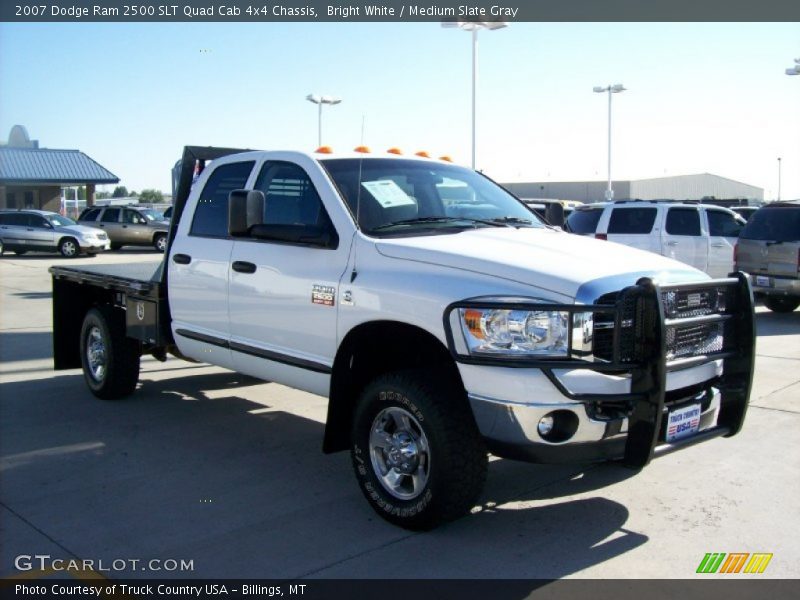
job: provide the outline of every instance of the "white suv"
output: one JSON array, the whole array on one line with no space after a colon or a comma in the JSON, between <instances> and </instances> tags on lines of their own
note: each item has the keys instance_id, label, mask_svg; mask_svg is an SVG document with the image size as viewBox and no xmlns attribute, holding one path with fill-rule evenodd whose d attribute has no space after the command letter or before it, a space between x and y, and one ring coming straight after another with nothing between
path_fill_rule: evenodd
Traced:
<instances>
[{"instance_id":1,"label":"white suv","mask_svg":"<svg viewBox=\"0 0 800 600\"><path fill-rule=\"evenodd\" d=\"M660 254L681 261L706 272L713 277L725 277L734 270L734 249L740 232L746 222L743 218L730 210L719 206L676 202L631 200L608 203L600 203L578 207L567 220L566 227L570 232L619 243Z\"/></svg>"}]
</instances>

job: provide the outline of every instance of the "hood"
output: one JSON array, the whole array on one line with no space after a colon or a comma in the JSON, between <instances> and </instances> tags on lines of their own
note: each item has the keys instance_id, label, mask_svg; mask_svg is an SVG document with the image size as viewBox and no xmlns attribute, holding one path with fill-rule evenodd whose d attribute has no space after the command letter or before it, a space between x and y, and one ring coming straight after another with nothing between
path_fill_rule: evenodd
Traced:
<instances>
[{"instance_id":1,"label":"hood","mask_svg":"<svg viewBox=\"0 0 800 600\"><path fill-rule=\"evenodd\" d=\"M506 279L532 286L541 290L565 295L585 303L591 302L602 294L635 284L640 277L650 277L662 283L685 281L700 281L710 279L706 274L686 264L655 254L619 244L547 229L533 228L482 228L444 235L380 239L376 243L377 251L388 257L439 265Z\"/></svg>"},{"instance_id":2,"label":"hood","mask_svg":"<svg viewBox=\"0 0 800 600\"><path fill-rule=\"evenodd\" d=\"M59 226L55 228L55 231L62 233L69 233L80 236L102 233L106 233L104 230L99 228L81 225L73 225L69 226Z\"/></svg>"}]
</instances>

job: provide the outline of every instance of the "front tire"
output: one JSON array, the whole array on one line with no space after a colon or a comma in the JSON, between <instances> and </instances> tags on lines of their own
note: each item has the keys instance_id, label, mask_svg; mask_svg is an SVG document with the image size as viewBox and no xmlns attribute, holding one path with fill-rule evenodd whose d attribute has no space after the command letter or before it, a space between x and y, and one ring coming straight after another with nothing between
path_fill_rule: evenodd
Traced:
<instances>
[{"instance_id":1,"label":"front tire","mask_svg":"<svg viewBox=\"0 0 800 600\"><path fill-rule=\"evenodd\" d=\"M460 517L469 512L482 492L487 472L487 452L463 393L444 383L432 373L421 371L406 371L380 376L370 383L361 395L354 419L351 448L353 466L362 492L374 510L387 521L411 530L427 530Z\"/></svg>"},{"instance_id":2,"label":"front tire","mask_svg":"<svg viewBox=\"0 0 800 600\"><path fill-rule=\"evenodd\" d=\"M764 298L764 305L771 311L781 313L792 313L800 304L800 298L784 297L768 296Z\"/></svg>"},{"instance_id":3,"label":"front tire","mask_svg":"<svg viewBox=\"0 0 800 600\"><path fill-rule=\"evenodd\" d=\"M155 248L158 252L164 253L166 251L167 243L167 234L157 234L154 238L153 244Z\"/></svg>"},{"instance_id":4,"label":"front tire","mask_svg":"<svg viewBox=\"0 0 800 600\"><path fill-rule=\"evenodd\" d=\"M60 241L59 246L59 251L62 256L66 258L73 258L79 255L80 251L80 247L78 243L75 239L71 238L65 238Z\"/></svg>"},{"instance_id":5,"label":"front tire","mask_svg":"<svg viewBox=\"0 0 800 600\"><path fill-rule=\"evenodd\" d=\"M80 353L84 375L87 385L96 397L106 400L114 400L130 395L135 389L138 381L140 368L140 352L139 343L125 335L125 318L111 307L104 306L89 310L83 322L80 339Z\"/></svg>"}]
</instances>

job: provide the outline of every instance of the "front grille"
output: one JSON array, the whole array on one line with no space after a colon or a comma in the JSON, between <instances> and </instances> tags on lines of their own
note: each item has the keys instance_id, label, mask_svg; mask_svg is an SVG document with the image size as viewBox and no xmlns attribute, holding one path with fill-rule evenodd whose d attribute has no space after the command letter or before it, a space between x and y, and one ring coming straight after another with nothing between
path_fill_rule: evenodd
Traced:
<instances>
[{"instance_id":1,"label":"front grille","mask_svg":"<svg viewBox=\"0 0 800 600\"><path fill-rule=\"evenodd\" d=\"M668 361L684 358L714 354L726 350L727 327L725 321L699 322L680 322L670 325L670 320L692 319L697 318L701 320L714 319L714 315L725 315L734 303L732 286L722 286L698 289L690 285L688 290L672 290L660 292L667 325L665 342ZM657 323L643 323L646 313L638 314L636 297L626 294L619 303L621 291L602 295L594 302L599 305L618 305L620 320L618 361L622 363L630 363L647 353L647 349L638 346L645 328L653 327ZM594 319L593 354L596 359L614 361L614 316L597 314Z\"/></svg>"}]
</instances>

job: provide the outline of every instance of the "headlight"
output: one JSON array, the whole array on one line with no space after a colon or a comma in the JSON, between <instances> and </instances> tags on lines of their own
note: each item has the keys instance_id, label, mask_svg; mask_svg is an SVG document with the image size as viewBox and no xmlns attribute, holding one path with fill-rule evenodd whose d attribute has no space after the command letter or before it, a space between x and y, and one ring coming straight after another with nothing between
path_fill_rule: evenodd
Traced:
<instances>
[{"instance_id":1,"label":"headlight","mask_svg":"<svg viewBox=\"0 0 800 600\"><path fill-rule=\"evenodd\" d=\"M549 310L516 310L493 308L458 308L461 328L470 354L552 357L567 357L569 350L569 329L570 315L569 311Z\"/></svg>"}]
</instances>

